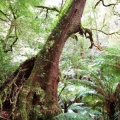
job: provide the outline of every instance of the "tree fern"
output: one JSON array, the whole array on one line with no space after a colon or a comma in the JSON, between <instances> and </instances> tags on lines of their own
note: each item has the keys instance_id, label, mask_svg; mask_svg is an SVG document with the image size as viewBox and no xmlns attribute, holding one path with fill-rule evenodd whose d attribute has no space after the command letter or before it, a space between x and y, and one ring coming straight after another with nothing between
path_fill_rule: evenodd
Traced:
<instances>
[{"instance_id":1,"label":"tree fern","mask_svg":"<svg viewBox=\"0 0 120 120\"><path fill-rule=\"evenodd\" d=\"M93 120L93 119L85 115L83 115L79 113L65 113L61 114L55 117L54 119L57 120Z\"/></svg>"},{"instance_id":2,"label":"tree fern","mask_svg":"<svg viewBox=\"0 0 120 120\"><path fill-rule=\"evenodd\" d=\"M100 56L95 59L94 58L93 64L88 70L90 73L90 77L91 81L81 81L81 84L87 87L92 90L95 90L99 97L95 100L102 101L102 106L100 107L104 106L104 108L108 113L110 120L111 118L113 119L114 111L119 111L120 106L119 102L120 96L119 91L120 93L120 87L119 82L120 76L119 72L120 68L119 66L120 62L119 61L120 57L117 50L117 52L111 50L109 53L109 50L105 52L104 55ZM96 94L91 94L90 92L86 92L85 94L84 100L86 97L86 101L90 102L86 96L96 96ZM112 110L113 112L111 112Z\"/></svg>"}]
</instances>

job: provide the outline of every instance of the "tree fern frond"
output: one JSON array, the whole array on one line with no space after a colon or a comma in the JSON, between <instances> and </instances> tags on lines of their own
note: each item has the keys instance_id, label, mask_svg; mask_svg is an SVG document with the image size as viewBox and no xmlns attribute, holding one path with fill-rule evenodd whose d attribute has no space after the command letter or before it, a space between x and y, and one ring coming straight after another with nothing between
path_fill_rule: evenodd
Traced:
<instances>
[{"instance_id":1,"label":"tree fern frond","mask_svg":"<svg viewBox=\"0 0 120 120\"><path fill-rule=\"evenodd\" d=\"M91 91L88 91L80 93L80 96L84 96L83 97L87 95L96 95L98 93L94 90L89 90Z\"/></svg>"},{"instance_id":2,"label":"tree fern frond","mask_svg":"<svg viewBox=\"0 0 120 120\"><path fill-rule=\"evenodd\" d=\"M84 103L75 103L71 105L70 108L72 110L77 112L81 112L90 111L88 110L92 108L84 106Z\"/></svg>"},{"instance_id":3,"label":"tree fern frond","mask_svg":"<svg viewBox=\"0 0 120 120\"><path fill-rule=\"evenodd\" d=\"M57 120L94 120L91 118L86 116L79 113L62 113L64 114L60 114L53 119Z\"/></svg>"},{"instance_id":4,"label":"tree fern frond","mask_svg":"<svg viewBox=\"0 0 120 120\"><path fill-rule=\"evenodd\" d=\"M80 83L85 86L96 91L98 93L104 96L106 96L106 94L104 90L104 88L103 90L100 86L96 85L92 82L84 80L85 81L81 81Z\"/></svg>"},{"instance_id":5,"label":"tree fern frond","mask_svg":"<svg viewBox=\"0 0 120 120\"><path fill-rule=\"evenodd\" d=\"M93 107L88 107L84 106L84 103L73 103L75 104L71 105L70 109L72 109L74 111L83 115L90 116L95 119L96 118L101 118L102 117L102 113L98 111L96 110L98 109L94 110Z\"/></svg>"},{"instance_id":6,"label":"tree fern frond","mask_svg":"<svg viewBox=\"0 0 120 120\"><path fill-rule=\"evenodd\" d=\"M114 116L114 120L119 120L120 111L119 111L115 113Z\"/></svg>"}]
</instances>

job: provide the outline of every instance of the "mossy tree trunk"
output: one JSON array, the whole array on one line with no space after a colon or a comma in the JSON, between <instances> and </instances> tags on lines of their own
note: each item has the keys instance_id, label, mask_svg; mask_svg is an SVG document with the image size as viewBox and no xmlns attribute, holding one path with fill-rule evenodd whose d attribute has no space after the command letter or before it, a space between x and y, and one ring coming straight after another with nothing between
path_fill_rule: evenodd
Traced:
<instances>
[{"instance_id":1,"label":"mossy tree trunk","mask_svg":"<svg viewBox=\"0 0 120 120\"><path fill-rule=\"evenodd\" d=\"M18 116L18 118L22 120L26 120L30 119L30 113L33 108L36 108L41 113L48 116L55 115L61 112L61 108L59 106L58 101L57 90L59 79L59 61L62 50L66 41L70 35L74 33L79 32L80 28L80 22L84 8L86 1L87 0L73 0L69 8L68 9L60 19L58 23L48 38L46 43L43 48L38 54L36 58L34 58L34 66L31 62L30 66L32 64L32 66L29 71L29 74L26 75L26 73L22 71L20 71L24 73L21 78L20 73L21 72L16 71L16 77L17 75L16 82L19 77L20 79L24 81L21 83L22 87L19 87L19 84L14 82L17 86L19 92L20 93L16 95L16 101L12 106L11 108L13 112L11 115L12 120L13 119ZM26 66L26 70L23 64L22 69L24 68L26 71L30 68ZM16 115L16 110L19 111ZM15 90L15 87L11 89ZM15 105L17 105L17 108L15 108ZM14 77L15 79L15 74Z\"/></svg>"}]
</instances>

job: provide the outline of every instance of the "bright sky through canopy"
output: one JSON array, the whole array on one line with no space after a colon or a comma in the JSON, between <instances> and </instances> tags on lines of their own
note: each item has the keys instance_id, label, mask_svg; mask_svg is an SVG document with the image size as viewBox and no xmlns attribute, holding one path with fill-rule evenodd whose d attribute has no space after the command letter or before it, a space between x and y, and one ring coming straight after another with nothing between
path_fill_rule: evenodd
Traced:
<instances>
[{"instance_id":1,"label":"bright sky through canopy","mask_svg":"<svg viewBox=\"0 0 120 120\"><path fill-rule=\"evenodd\" d=\"M58 6L62 1L63 0L46 0L45 4L47 5L51 5L50 6L54 5Z\"/></svg>"}]
</instances>

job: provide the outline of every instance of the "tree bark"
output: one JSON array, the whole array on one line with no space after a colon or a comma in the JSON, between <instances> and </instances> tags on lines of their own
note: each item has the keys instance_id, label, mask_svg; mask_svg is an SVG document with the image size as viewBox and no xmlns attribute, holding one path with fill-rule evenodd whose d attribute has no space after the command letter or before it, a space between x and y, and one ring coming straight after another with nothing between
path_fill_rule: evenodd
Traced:
<instances>
[{"instance_id":1,"label":"tree bark","mask_svg":"<svg viewBox=\"0 0 120 120\"><path fill-rule=\"evenodd\" d=\"M70 5L68 9L60 19L58 23L48 38L46 43L41 51L40 51L35 59L34 66L30 71L30 75L24 78L26 79L20 91L19 96L19 100L17 97L17 102L15 102L19 105L17 109L20 113L15 116L20 116L18 117L22 120L26 120L30 119L30 113L33 108L38 107L35 109L39 108L39 112L43 114L48 116L55 115L61 112L61 108L58 104L58 98L57 91L59 79L59 61L62 50L66 41L70 35L74 33L79 32L81 25L80 27L80 22L85 5L86 1L87 0L73 0ZM13 116L15 115L15 110L13 110L14 115ZM14 117L11 118L14 119Z\"/></svg>"}]
</instances>

